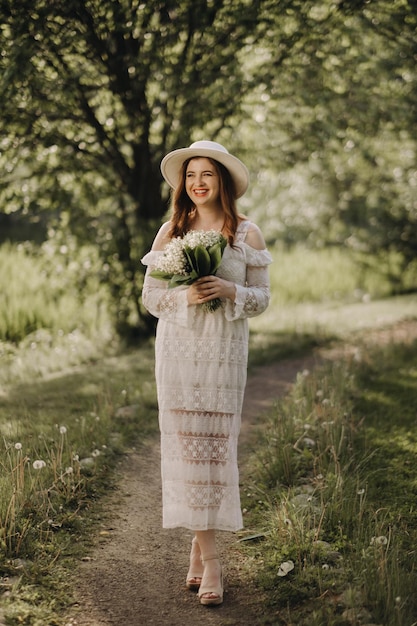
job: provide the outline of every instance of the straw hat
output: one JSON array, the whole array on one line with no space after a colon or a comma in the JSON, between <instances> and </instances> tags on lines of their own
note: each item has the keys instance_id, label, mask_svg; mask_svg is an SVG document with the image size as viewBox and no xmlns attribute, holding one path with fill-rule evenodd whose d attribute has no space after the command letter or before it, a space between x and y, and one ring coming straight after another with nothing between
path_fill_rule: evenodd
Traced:
<instances>
[{"instance_id":1,"label":"straw hat","mask_svg":"<svg viewBox=\"0 0 417 626\"><path fill-rule=\"evenodd\" d=\"M249 182L249 172L245 165L236 157L230 154L225 147L218 143L210 141L204 140L192 143L188 148L183 148L175 150L167 154L163 159L161 163L161 171L164 178L171 187L175 188L179 182L180 169L185 160L194 157L206 157L211 158L219 162L226 167L235 183L237 198L241 197L246 192Z\"/></svg>"}]
</instances>

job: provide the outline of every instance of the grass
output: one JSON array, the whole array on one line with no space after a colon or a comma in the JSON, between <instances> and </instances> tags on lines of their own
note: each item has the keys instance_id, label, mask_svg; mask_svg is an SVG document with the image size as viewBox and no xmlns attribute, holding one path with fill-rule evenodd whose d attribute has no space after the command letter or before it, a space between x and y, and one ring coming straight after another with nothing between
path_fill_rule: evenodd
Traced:
<instances>
[{"instance_id":1,"label":"grass","mask_svg":"<svg viewBox=\"0 0 417 626\"><path fill-rule=\"evenodd\" d=\"M155 388L152 378L153 349L150 343L139 350L70 369L65 373L18 383L0 397L0 575L3 588L11 590L4 609L8 624L53 625L63 624L63 609L70 600L66 571L87 550L86 543L100 512L100 495L112 488L117 473L118 459L134 441L137 446L157 428ZM125 414L118 412L118 408L129 405L131 409Z\"/></svg>"},{"instance_id":2,"label":"grass","mask_svg":"<svg viewBox=\"0 0 417 626\"><path fill-rule=\"evenodd\" d=\"M389 344L382 348L361 347L362 360L341 361L310 374L300 375L292 394L277 406L263 425L259 451L253 459L253 485L249 487L245 499L250 535L264 536L263 542L247 548L249 556L263 563L257 570L258 583L267 591L269 603L265 624L311 626L341 626L364 623L401 626L414 624L417 617L415 549L417 541L417 511L414 505L417 489L414 470L417 454L415 427L417 404L417 356L415 343L409 346Z\"/></svg>"},{"instance_id":3,"label":"grass","mask_svg":"<svg viewBox=\"0 0 417 626\"><path fill-rule=\"evenodd\" d=\"M0 357L2 365L0 372L0 385L37 375L43 375L103 354L102 346L109 347L114 336L109 313L109 298L101 277L102 269L96 250L90 247L77 247L75 240L68 235L63 242L57 238L49 240L37 249L28 243L15 245L5 243L0 246L0 294Z\"/></svg>"},{"instance_id":4,"label":"grass","mask_svg":"<svg viewBox=\"0 0 417 626\"><path fill-rule=\"evenodd\" d=\"M46 245L40 252L23 246L2 246L0 286L9 299L0 302L0 580L8 625L61 626L71 592L67 587L66 572L87 549L88 537L100 512L100 496L116 483L118 460L130 445L138 445L158 428L152 342L131 351L117 352L108 322L106 293L101 290L97 260L87 248L78 252L70 241ZM362 607L366 601L352 602L361 578L349 551L352 540L360 539L374 557L367 571L389 568L401 582L402 570L398 564L406 548L396 542L388 505L377 509L378 492L399 476L405 451L413 458L412 429L387 434L394 443L390 455L385 452L379 422L364 430L361 419L378 405L389 410L391 400L383 392L391 373L371 391L365 368L361 374L341 368L320 377L301 378L291 399L272 420L275 435L262 444L262 460L256 506L247 498L254 526L266 536L262 546L265 570L259 572L261 584L270 589L271 612L294 611L303 618L304 603L309 607L310 625L332 623L332 603L311 604L312 597L346 594L346 609ZM368 328L390 324L406 317L415 317L415 296L372 301L387 292L375 273L366 277L339 251L298 251L277 254L272 271L273 301L265 315L251 320L250 367L299 353ZM382 605L377 575L368 578L367 604ZM326 546L316 541L328 541L336 564L341 553L347 566L340 567L327 563ZM292 559L295 566L287 576L276 578L277 565ZM405 532L409 531L405 498L396 524ZM369 525L356 536L355 515L360 515ZM371 463L392 461L384 473ZM387 537L387 543L370 544L372 537ZM134 407L123 414L116 410L124 405ZM315 448L301 442L303 438L315 441ZM343 503L343 527L337 524ZM351 587L346 587L345 572L349 572ZM377 368L369 379L379 381ZM305 494L299 492L300 485L309 486ZM396 361L399 372L404 354ZM293 444L303 435L295 453ZM304 437L305 424L311 424ZM413 383L407 379L405 389Z\"/></svg>"}]
</instances>

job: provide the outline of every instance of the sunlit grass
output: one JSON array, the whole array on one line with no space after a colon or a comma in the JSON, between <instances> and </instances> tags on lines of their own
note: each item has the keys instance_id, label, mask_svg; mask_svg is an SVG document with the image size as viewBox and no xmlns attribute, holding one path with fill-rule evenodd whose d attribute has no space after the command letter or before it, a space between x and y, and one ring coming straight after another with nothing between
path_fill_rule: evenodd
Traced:
<instances>
[{"instance_id":1,"label":"sunlit grass","mask_svg":"<svg viewBox=\"0 0 417 626\"><path fill-rule=\"evenodd\" d=\"M0 286L9 301L0 300L0 360L0 521L1 573L19 581L9 600L7 616L10 624L60 623L61 605L65 606L61 553L69 560L79 551L94 519L94 504L114 480L116 456L157 430L156 396L153 369L153 341L129 353L117 354L110 325L107 296L101 289L96 258L87 250L75 251L70 245L47 247L41 252L13 246L1 246L0 259L5 269L0 275ZM357 446L356 430L349 418L357 388L353 378L343 368L317 380L311 376L301 379L292 401L275 420L272 435L262 448L264 456L261 493L262 531L274 539L269 557L273 569L283 561L294 559L297 581L284 600L326 593L330 575L344 590L344 579L335 568L317 570L317 564L326 565L322 555L312 554L312 541L327 538L336 551L348 551L348 532L365 546L373 537L388 536L388 516L375 513L373 492L383 483L380 473L369 464L378 453L367 450L356 472L358 454L346 445ZM372 300L386 293L379 277L365 279L342 251L295 251L274 255L276 260L271 268L272 304L265 314L251 321L251 365L289 356L368 328L390 325L406 317L416 317L416 297ZM369 572L386 566L402 581L391 532L387 556L379 546ZM397 459L413 445L407 433L390 433ZM314 489L303 510L293 507L304 502L299 496L300 479ZM369 579L369 597L381 598L378 580L374 576ZM321 605L306 626L323 625L324 609ZM355 535L355 516L368 521ZM125 414L117 414L118 406L134 406ZM314 450L301 442L303 438L315 440ZM374 389L370 401L384 393ZM341 515L345 527L341 530L336 521ZM397 592L397 583L391 585L391 595ZM298 451L294 452L294 444L299 438ZM374 424L376 444L378 431Z\"/></svg>"},{"instance_id":2,"label":"sunlit grass","mask_svg":"<svg viewBox=\"0 0 417 626\"><path fill-rule=\"evenodd\" d=\"M80 248L69 238L67 244L59 246L48 240L40 249L26 244L13 244L5 243L0 246L0 294L0 340L16 344L30 334L40 329L47 329L55 335L59 333L64 334L77 329L88 336L97 332L102 325L107 325L109 321L107 309L109 305L108 296L100 278L100 266L97 252L92 248Z\"/></svg>"},{"instance_id":3,"label":"sunlit grass","mask_svg":"<svg viewBox=\"0 0 417 626\"><path fill-rule=\"evenodd\" d=\"M111 488L116 473L118 457L131 445L140 446L141 441L157 430L156 392L153 377L153 347L149 344L135 352L104 359L98 364L79 365L63 373L22 381L5 389L0 399L0 577L17 582L4 604L8 624L65 624L61 607L68 603L64 562L83 555L87 538L96 519L99 498Z\"/></svg>"},{"instance_id":4,"label":"sunlit grass","mask_svg":"<svg viewBox=\"0 0 417 626\"><path fill-rule=\"evenodd\" d=\"M290 618L300 626L370 623L398 626L413 623L417 612L414 589L417 583L417 573L414 562L417 538L416 511L412 503L417 492L413 470L417 457L417 440L414 434L417 406L416 343L408 347L388 345L377 350L363 344L355 359L348 363L340 362L317 371L300 374L292 394L277 405L262 427L263 435L253 460L253 484L248 486L244 500L249 534L263 534L264 541L249 549L265 566L257 568L260 583L267 589L278 625L287 623ZM289 561L292 569L285 572Z\"/></svg>"}]
</instances>

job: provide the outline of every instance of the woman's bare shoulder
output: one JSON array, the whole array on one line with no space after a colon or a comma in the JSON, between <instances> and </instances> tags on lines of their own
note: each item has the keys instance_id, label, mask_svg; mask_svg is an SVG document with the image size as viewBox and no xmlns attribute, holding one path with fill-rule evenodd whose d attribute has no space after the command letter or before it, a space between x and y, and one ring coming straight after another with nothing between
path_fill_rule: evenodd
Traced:
<instances>
[{"instance_id":1,"label":"woman's bare shoulder","mask_svg":"<svg viewBox=\"0 0 417 626\"><path fill-rule=\"evenodd\" d=\"M266 247L265 241L262 233L259 227L254 223L250 221L247 232L245 242L252 247L256 249L261 250L265 249Z\"/></svg>"},{"instance_id":2,"label":"woman's bare shoulder","mask_svg":"<svg viewBox=\"0 0 417 626\"><path fill-rule=\"evenodd\" d=\"M172 225L171 220L163 224L160 228L155 238L152 246L152 250L156 251L163 250L166 245L170 240L169 233Z\"/></svg>"}]
</instances>

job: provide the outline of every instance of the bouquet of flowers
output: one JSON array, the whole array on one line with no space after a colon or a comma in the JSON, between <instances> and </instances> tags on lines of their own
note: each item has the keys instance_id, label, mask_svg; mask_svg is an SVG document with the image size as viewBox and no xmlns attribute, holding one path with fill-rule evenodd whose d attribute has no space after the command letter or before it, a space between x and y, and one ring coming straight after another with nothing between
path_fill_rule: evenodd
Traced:
<instances>
[{"instance_id":1,"label":"bouquet of flowers","mask_svg":"<svg viewBox=\"0 0 417 626\"><path fill-rule=\"evenodd\" d=\"M176 237L168 243L155 268L150 275L154 278L168 281L168 287L172 288L182 285L190 285L199 278L210 275L214 275L220 265L224 250L227 244L226 240L220 232L212 231L190 231L182 237ZM221 300L217 298L201 305L205 311L214 312L221 304Z\"/></svg>"}]
</instances>

